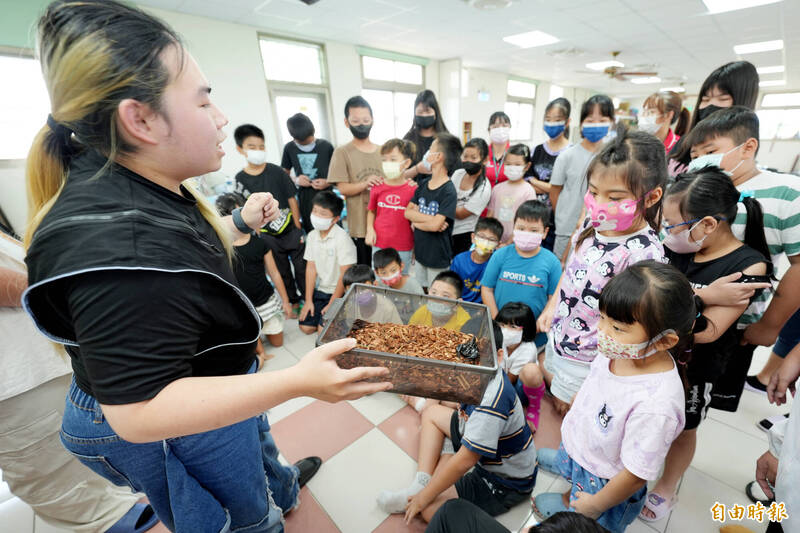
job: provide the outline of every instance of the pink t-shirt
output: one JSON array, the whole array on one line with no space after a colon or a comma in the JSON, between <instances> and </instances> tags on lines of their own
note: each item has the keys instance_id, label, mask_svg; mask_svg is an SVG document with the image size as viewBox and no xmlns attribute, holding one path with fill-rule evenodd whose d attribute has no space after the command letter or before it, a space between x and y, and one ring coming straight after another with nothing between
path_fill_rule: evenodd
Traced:
<instances>
[{"instance_id":1,"label":"pink t-shirt","mask_svg":"<svg viewBox=\"0 0 800 533\"><path fill-rule=\"evenodd\" d=\"M535 189L526 182L521 181L504 181L498 184L493 188L491 198L487 208L491 212L493 217L500 221L504 229L502 239L504 241L510 241L513 235L513 223L515 214L518 207L527 200L535 200L537 196Z\"/></svg>"},{"instance_id":2,"label":"pink t-shirt","mask_svg":"<svg viewBox=\"0 0 800 533\"><path fill-rule=\"evenodd\" d=\"M676 366L666 372L633 376L617 376L609 370L610 359L599 354L591 364L590 371L562 423L561 432L563 445L569 456L586 470L599 477L609 479L626 469L636 476L646 480L656 480L671 444L683 430L685 422L685 399L683 385Z\"/></svg>"},{"instance_id":3,"label":"pink t-shirt","mask_svg":"<svg viewBox=\"0 0 800 533\"><path fill-rule=\"evenodd\" d=\"M375 211L374 229L376 233L376 247L381 248L394 248L399 251L408 251L413 249L413 233L410 223L404 216L406 207L413 197L416 186L412 183L406 182L400 185L389 185L384 183L371 188L368 210Z\"/></svg>"},{"instance_id":4,"label":"pink t-shirt","mask_svg":"<svg viewBox=\"0 0 800 533\"><path fill-rule=\"evenodd\" d=\"M617 237L606 237L596 232L593 237L586 238L578 249L571 254L563 274L558 304L551 327L554 349L557 355L586 363L591 362L596 355L596 328L599 317L598 305L600 293L611 278L632 264L643 260L650 259L666 262L663 248L656 233L647 226L636 233Z\"/></svg>"}]
</instances>

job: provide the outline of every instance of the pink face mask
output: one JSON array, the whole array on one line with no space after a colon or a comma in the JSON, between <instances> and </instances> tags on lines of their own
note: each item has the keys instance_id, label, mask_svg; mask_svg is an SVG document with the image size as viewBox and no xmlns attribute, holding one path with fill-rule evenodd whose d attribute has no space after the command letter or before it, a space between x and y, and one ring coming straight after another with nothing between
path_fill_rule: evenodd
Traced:
<instances>
[{"instance_id":1,"label":"pink face mask","mask_svg":"<svg viewBox=\"0 0 800 533\"><path fill-rule=\"evenodd\" d=\"M543 234L541 233L524 231L515 229L513 232L513 240L515 245L524 252L529 252L534 250L540 246L543 239Z\"/></svg>"},{"instance_id":2,"label":"pink face mask","mask_svg":"<svg viewBox=\"0 0 800 533\"><path fill-rule=\"evenodd\" d=\"M598 231L627 231L632 225L637 216L637 208L638 200L632 199L615 202L614 201L602 204L598 203L588 190L583 200L590 218L592 226Z\"/></svg>"},{"instance_id":3,"label":"pink face mask","mask_svg":"<svg viewBox=\"0 0 800 533\"><path fill-rule=\"evenodd\" d=\"M400 280L402 276L402 271L398 270L395 275L394 275L390 277L381 277L381 279L386 285L391 286L397 284Z\"/></svg>"}]
</instances>

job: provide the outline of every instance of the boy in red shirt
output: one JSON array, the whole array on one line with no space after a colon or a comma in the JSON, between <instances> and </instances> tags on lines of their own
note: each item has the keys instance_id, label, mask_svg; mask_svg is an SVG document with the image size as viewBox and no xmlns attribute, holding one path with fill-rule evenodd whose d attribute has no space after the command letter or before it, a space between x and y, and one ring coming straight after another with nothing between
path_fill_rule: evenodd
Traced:
<instances>
[{"instance_id":1,"label":"boy in red shirt","mask_svg":"<svg viewBox=\"0 0 800 533\"><path fill-rule=\"evenodd\" d=\"M384 248L393 248L397 250L404 266L403 275L408 274L414 242L411 224L404 216L405 208L413 197L416 186L413 182L404 180L403 173L410 165L414 158L415 147L412 142L399 139L390 139L381 148L382 166L385 177L384 182L371 188L367 216L367 231L365 239L367 245L372 247L373 254Z\"/></svg>"}]
</instances>

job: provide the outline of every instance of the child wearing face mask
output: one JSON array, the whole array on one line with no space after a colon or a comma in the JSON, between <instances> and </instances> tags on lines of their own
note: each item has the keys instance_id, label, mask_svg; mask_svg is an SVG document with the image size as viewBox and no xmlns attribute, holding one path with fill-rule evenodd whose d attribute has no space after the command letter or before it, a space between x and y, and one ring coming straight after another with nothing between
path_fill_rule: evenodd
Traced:
<instances>
[{"instance_id":1,"label":"child wearing face mask","mask_svg":"<svg viewBox=\"0 0 800 533\"><path fill-rule=\"evenodd\" d=\"M348 302L351 308L347 315L370 322L401 324L403 323L394 304L387 297L370 290L361 290ZM353 283L359 283L367 285L375 285L375 276L372 270L366 265L352 265L343 273L342 280L345 293Z\"/></svg>"},{"instance_id":2,"label":"child wearing face mask","mask_svg":"<svg viewBox=\"0 0 800 533\"><path fill-rule=\"evenodd\" d=\"M499 249L492 254L481 280L481 295L483 303L488 307L493 318L497 316L499 309L509 302L522 302L530 307L535 316L542 312L549 298L555 293L561 274L561 264L552 252L540 247L548 231L547 225L550 215L550 209L538 200L530 200L520 205L516 212L513 223L513 244ZM541 346L546 342L546 334L540 333L537 337L537 344Z\"/></svg>"},{"instance_id":3,"label":"child wearing face mask","mask_svg":"<svg viewBox=\"0 0 800 533\"><path fill-rule=\"evenodd\" d=\"M508 115L501 111L493 113L490 117L488 129L489 133L489 152L485 167L486 177L492 188L508 179L505 172L505 160L506 152L509 146L511 127L511 121Z\"/></svg>"},{"instance_id":4,"label":"child wearing face mask","mask_svg":"<svg viewBox=\"0 0 800 533\"><path fill-rule=\"evenodd\" d=\"M416 311L409 320L408 325L423 325L441 327L451 330L458 331L470 319L470 315L460 305L436 300L431 300ZM449 269L439 273L434 279L428 292L429 296L436 296L458 301L463 290L463 282L457 274Z\"/></svg>"},{"instance_id":5,"label":"child wearing face mask","mask_svg":"<svg viewBox=\"0 0 800 533\"><path fill-rule=\"evenodd\" d=\"M502 235L503 227L495 218L479 218L475 228L471 235L473 249L458 254L453 260L450 269L459 274L464 282L464 289L461 297L466 301L482 303L481 294L481 280L489 260L500 241Z\"/></svg>"},{"instance_id":6,"label":"child wearing face mask","mask_svg":"<svg viewBox=\"0 0 800 533\"><path fill-rule=\"evenodd\" d=\"M537 196L535 189L522 179L530 166L530 152L527 146L521 143L510 146L505 157L505 174L508 179L493 188L487 211L487 216L496 218L500 221L504 228L503 236L501 240L501 246L511 243L513 235L514 215L521 204L529 200L535 200Z\"/></svg>"},{"instance_id":7,"label":"child wearing face mask","mask_svg":"<svg viewBox=\"0 0 800 533\"><path fill-rule=\"evenodd\" d=\"M537 361L538 348L535 343L535 338L537 333L535 316L528 305L520 302L509 302L503 306L497 314L496 321L501 327L503 335L503 348L505 356L503 360L503 369L507 374L526 410L526 419L535 431L538 426L540 406L541 400L545 393L545 382Z\"/></svg>"},{"instance_id":8,"label":"child wearing face mask","mask_svg":"<svg viewBox=\"0 0 800 533\"><path fill-rule=\"evenodd\" d=\"M676 183L668 190L664 202L664 244L669 262L685 274L694 288L706 287L719 278L738 272L768 281L771 269L760 204L750 196L739 192L728 177L716 167L705 167L700 170L678 175ZM695 329L695 343L691 359L686 367L688 390L686 396L684 430L673 443L667 456L663 475L648 496L641 517L648 521L660 520L673 508L678 483L693 458L697 437L697 429L708 410L713 388L718 387L730 360L740 343L735 324L749 304L706 307ZM741 203L747 209L746 245L737 239L730 228L737 215L737 206ZM743 371L736 379L740 387L746 376Z\"/></svg>"},{"instance_id":9,"label":"child wearing face mask","mask_svg":"<svg viewBox=\"0 0 800 533\"><path fill-rule=\"evenodd\" d=\"M304 305L299 317L299 329L306 334L319 333L322 329L322 317L336 298L341 298L344 293L342 277L345 271L357 261L356 246L342 227L337 224L344 206L344 201L331 191L320 191L314 198L310 218L315 229L308 235L304 258L307 262L306 275L307 292Z\"/></svg>"},{"instance_id":10,"label":"child wearing face mask","mask_svg":"<svg viewBox=\"0 0 800 533\"><path fill-rule=\"evenodd\" d=\"M597 305L600 293L611 278L632 264L647 259L665 261L663 248L656 232L660 225L660 210L663 191L666 181L666 159L663 144L653 136L639 131L628 132L622 127L620 133L595 156L587 170L589 189L584 198L587 215L580 232L573 240L573 250L570 254L558 290L539 317L539 330L551 333L547 345L546 370L553 374L551 385L557 411L564 414L584 380L597 353L597 326L600 316Z\"/></svg>"},{"instance_id":11,"label":"child wearing face mask","mask_svg":"<svg viewBox=\"0 0 800 533\"><path fill-rule=\"evenodd\" d=\"M382 168L385 179L382 183L374 186L370 189L367 216L367 231L365 241L372 249L373 255L381 249L391 247L397 250L401 257L404 267L403 274L407 274L411 261L414 239L410 222L404 216L405 209L414 196L416 185L403 177L403 173L410 165L415 153L415 148L412 142L399 139L390 139L381 148Z\"/></svg>"},{"instance_id":12,"label":"child wearing face mask","mask_svg":"<svg viewBox=\"0 0 800 533\"><path fill-rule=\"evenodd\" d=\"M469 250L472 243L471 236L479 217L484 211L491 197L492 188L485 176L483 162L487 159L488 147L485 141L479 138L473 138L465 144L461 157L461 168L455 171L451 178L457 193L457 203L453 231L453 253L458 254Z\"/></svg>"},{"instance_id":13,"label":"child wearing face mask","mask_svg":"<svg viewBox=\"0 0 800 533\"><path fill-rule=\"evenodd\" d=\"M586 191L586 170L595 154L601 147L615 119L613 102L608 96L599 94L591 97L582 104L580 116L582 142L565 149L556 159L551 176L549 197L555 213L555 230L556 236L553 246L553 252L563 261L571 237L577 226L583 206L582 199Z\"/></svg>"},{"instance_id":14,"label":"child wearing face mask","mask_svg":"<svg viewBox=\"0 0 800 533\"><path fill-rule=\"evenodd\" d=\"M700 304L686 278L672 266L653 261L643 261L626 269L609 281L600 295L597 334L598 355L593 360L589 373L561 427L561 444L557 450L544 448L538 451L537 458L540 468L564 477L572 486L564 493L544 493L534 497L534 511L541 520L570 509L594 519L612 533L621 533L633 522L644 505L647 481L656 479L670 445L683 430L685 404L682 369L691 354L693 328ZM656 140L663 155L663 145Z\"/></svg>"},{"instance_id":15,"label":"child wearing face mask","mask_svg":"<svg viewBox=\"0 0 800 533\"><path fill-rule=\"evenodd\" d=\"M287 119L287 128L293 140L284 145L281 166L288 175L293 170L298 188L298 202L302 225L302 229L308 234L313 230L310 220L313 196L319 191L330 188L327 180L328 168L335 148L327 140L315 137L315 128L309 117L302 113L298 113Z\"/></svg>"}]
</instances>

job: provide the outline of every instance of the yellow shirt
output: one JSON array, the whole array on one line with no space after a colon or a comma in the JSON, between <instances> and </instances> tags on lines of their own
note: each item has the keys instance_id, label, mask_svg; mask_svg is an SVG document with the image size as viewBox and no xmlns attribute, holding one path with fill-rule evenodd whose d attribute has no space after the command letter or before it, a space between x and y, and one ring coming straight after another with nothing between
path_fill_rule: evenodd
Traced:
<instances>
[{"instance_id":1,"label":"yellow shirt","mask_svg":"<svg viewBox=\"0 0 800 533\"><path fill-rule=\"evenodd\" d=\"M460 331L461 327L470 319L470 316L460 305L456 307L456 311L447 322L442 327L449 330ZM411 325L420 325L433 326L432 315L426 306L421 306L410 318L408 324Z\"/></svg>"}]
</instances>

